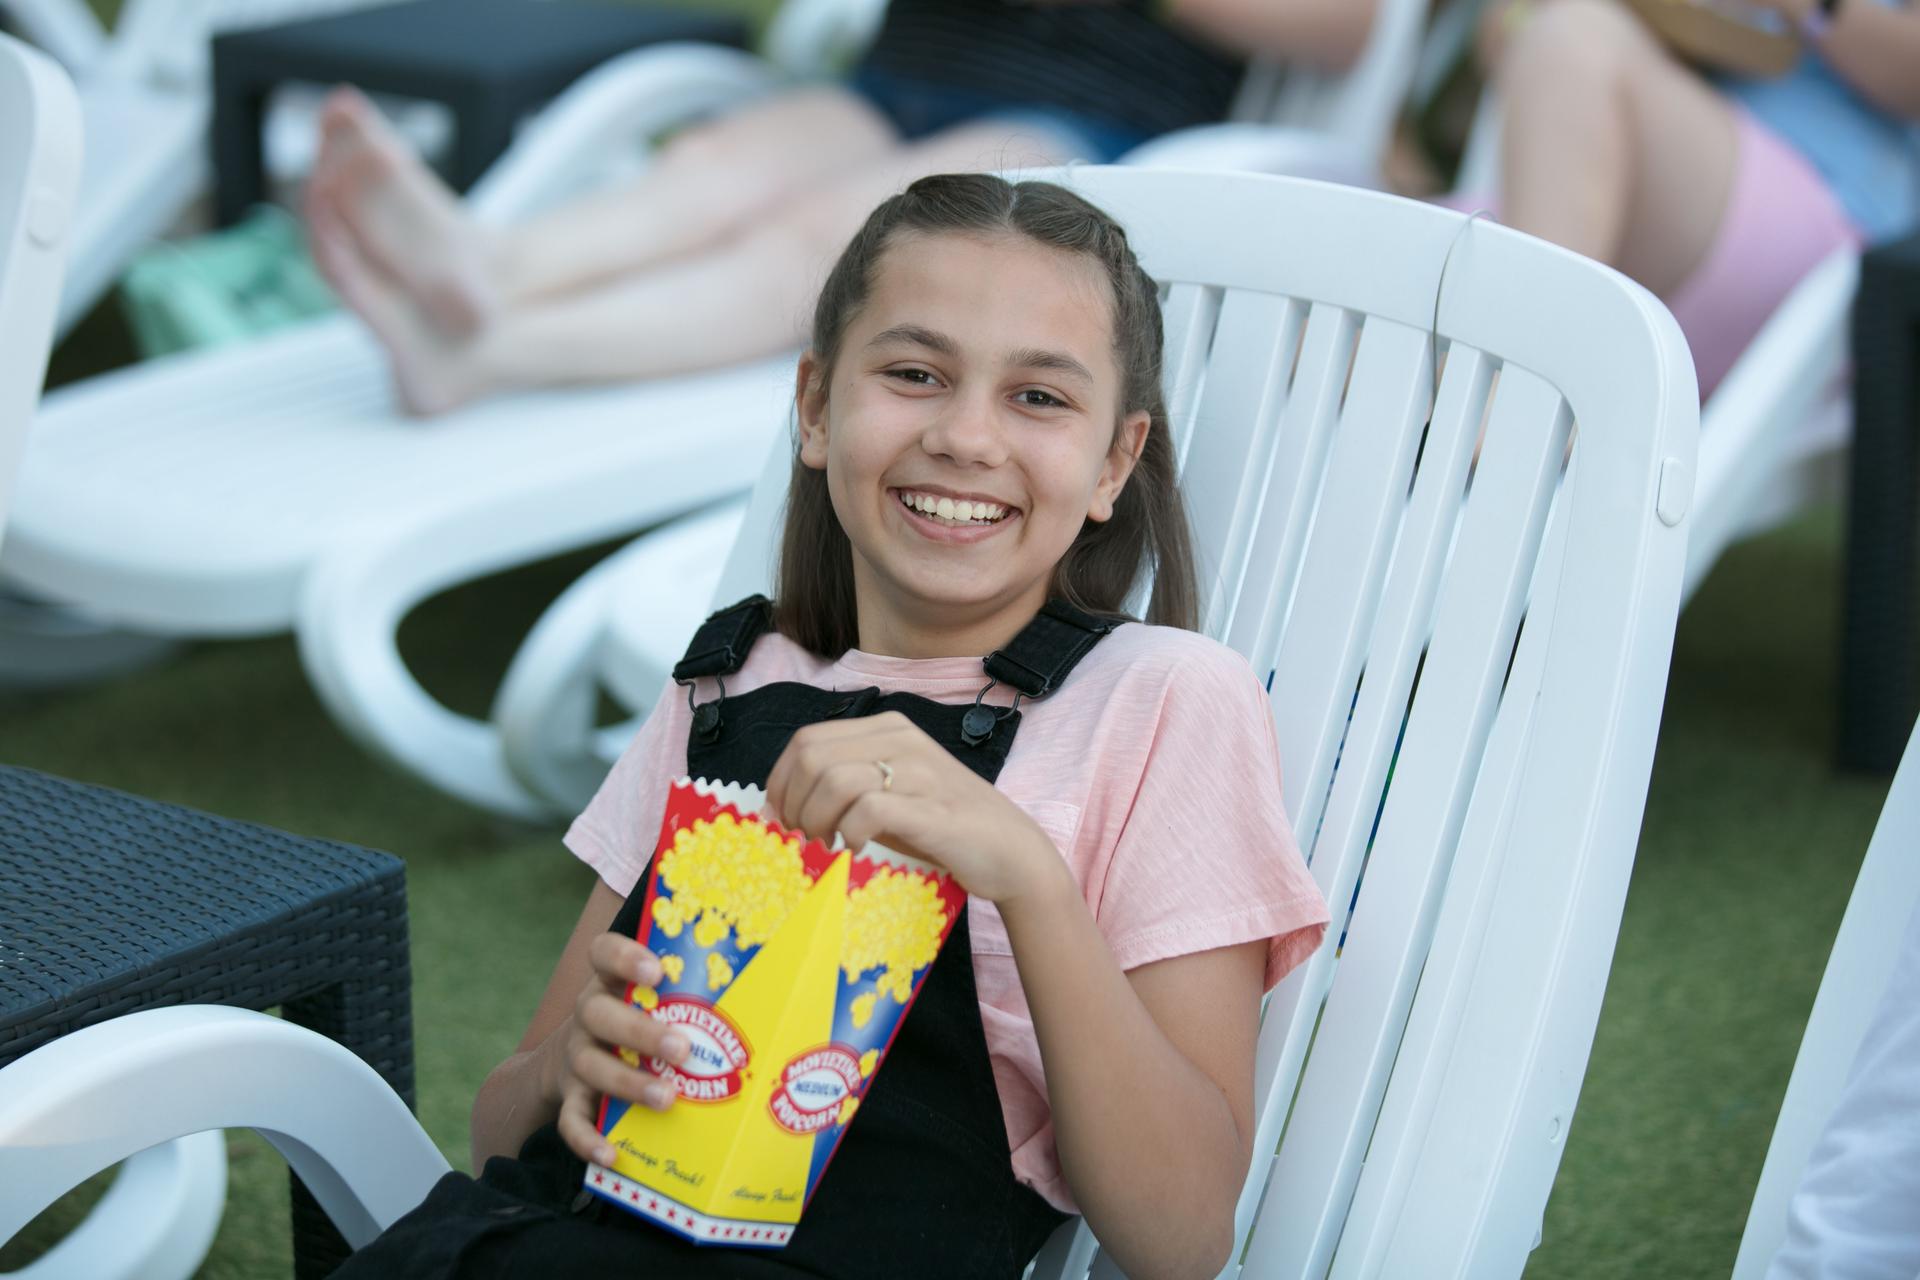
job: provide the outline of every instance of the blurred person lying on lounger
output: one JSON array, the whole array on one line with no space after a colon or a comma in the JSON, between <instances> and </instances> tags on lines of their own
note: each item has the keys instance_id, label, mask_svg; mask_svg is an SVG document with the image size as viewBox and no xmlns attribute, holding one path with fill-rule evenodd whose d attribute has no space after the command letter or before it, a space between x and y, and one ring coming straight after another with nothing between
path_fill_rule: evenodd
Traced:
<instances>
[{"instance_id":1,"label":"blurred person lying on lounger","mask_svg":"<svg viewBox=\"0 0 1920 1280\"><path fill-rule=\"evenodd\" d=\"M1617 267L1656 293L1672 309L1692 347L1704 398L1800 278L1836 248L1888 238L1915 224L1920 194L1920 6L1893 0L1748 0L1750 11L1801 45L1784 74L1764 76L1712 70L1683 61L1628 4L1617 0L1493 0L1482 21L1480 51L1502 94L1501 184L1498 193L1462 192L1448 203L1491 208L1504 222Z\"/></svg>"},{"instance_id":2,"label":"blurred person lying on lounger","mask_svg":"<svg viewBox=\"0 0 1920 1280\"><path fill-rule=\"evenodd\" d=\"M321 148L305 203L310 236L322 274L386 347L401 407L434 415L499 390L526 386L641 379L736 363L798 345L818 279L871 207L927 173L1111 160L1162 132L1223 119L1251 56L1285 57L1334 68L1351 62L1365 46L1374 0L893 0L872 46L845 82L798 85L676 134L640 179L503 230L479 226L356 90L338 90L323 112Z\"/></svg>"}]
</instances>

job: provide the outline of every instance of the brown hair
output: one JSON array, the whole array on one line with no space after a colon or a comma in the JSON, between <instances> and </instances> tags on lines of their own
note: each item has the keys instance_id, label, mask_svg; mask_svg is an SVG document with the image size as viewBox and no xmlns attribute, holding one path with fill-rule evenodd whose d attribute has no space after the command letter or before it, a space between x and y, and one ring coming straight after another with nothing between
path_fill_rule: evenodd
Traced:
<instances>
[{"instance_id":1,"label":"brown hair","mask_svg":"<svg viewBox=\"0 0 1920 1280\"><path fill-rule=\"evenodd\" d=\"M842 253L824 284L814 314L811 343L823 382L830 378L844 329L870 295L877 263L897 236L910 233L1015 234L1060 250L1088 255L1103 267L1112 289L1115 355L1122 374L1121 414L1145 410L1151 419L1143 451L1106 522L1087 521L1055 569L1051 593L1089 612L1118 614L1144 569L1155 571L1147 622L1193 629L1197 626L1196 578L1161 387L1163 332L1156 286L1139 265L1118 223L1063 186L1042 182L1012 183L988 174L949 174L923 178L878 206ZM791 477L777 573L776 627L816 655L836 657L858 643L851 545L832 507L825 474L795 459Z\"/></svg>"}]
</instances>

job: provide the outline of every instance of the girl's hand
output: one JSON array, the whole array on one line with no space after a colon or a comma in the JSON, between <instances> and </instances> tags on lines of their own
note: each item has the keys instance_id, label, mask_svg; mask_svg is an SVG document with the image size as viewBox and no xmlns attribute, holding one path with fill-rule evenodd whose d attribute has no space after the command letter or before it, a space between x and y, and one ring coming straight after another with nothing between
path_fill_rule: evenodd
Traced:
<instances>
[{"instance_id":1,"label":"girl's hand","mask_svg":"<svg viewBox=\"0 0 1920 1280\"><path fill-rule=\"evenodd\" d=\"M630 981L654 987L663 975L658 957L635 940L610 932L594 937L588 954L595 974L578 998L567 1024L545 1042L550 1056L543 1069L548 1096L559 1098L558 1131L569 1148L584 1160L610 1166L615 1154L596 1127L602 1095L664 1111L676 1097L675 1088L643 1065L653 1057L677 1066L690 1048L685 1037L628 1002L624 995ZM622 1047L636 1052L643 1066L630 1068L617 1054Z\"/></svg>"},{"instance_id":2,"label":"girl's hand","mask_svg":"<svg viewBox=\"0 0 1920 1280\"><path fill-rule=\"evenodd\" d=\"M1064 871L1064 862L1044 832L1008 798L950 755L903 715L889 712L859 719L817 723L798 730L770 773L766 788L770 807L778 822L826 840L837 830L855 850L870 840L943 867L972 895L1001 905L1041 887Z\"/></svg>"}]
</instances>

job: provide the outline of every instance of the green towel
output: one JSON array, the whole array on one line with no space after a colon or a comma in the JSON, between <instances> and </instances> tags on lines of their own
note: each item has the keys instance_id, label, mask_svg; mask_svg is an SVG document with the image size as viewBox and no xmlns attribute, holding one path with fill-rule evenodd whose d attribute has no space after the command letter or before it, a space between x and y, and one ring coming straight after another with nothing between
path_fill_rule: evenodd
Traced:
<instances>
[{"instance_id":1,"label":"green towel","mask_svg":"<svg viewBox=\"0 0 1920 1280\"><path fill-rule=\"evenodd\" d=\"M122 306L140 354L148 358L194 348L215 346L261 335L333 309L337 303L311 263L300 222L278 206L261 205L234 227L179 242L162 242L140 253L120 281Z\"/></svg>"}]
</instances>

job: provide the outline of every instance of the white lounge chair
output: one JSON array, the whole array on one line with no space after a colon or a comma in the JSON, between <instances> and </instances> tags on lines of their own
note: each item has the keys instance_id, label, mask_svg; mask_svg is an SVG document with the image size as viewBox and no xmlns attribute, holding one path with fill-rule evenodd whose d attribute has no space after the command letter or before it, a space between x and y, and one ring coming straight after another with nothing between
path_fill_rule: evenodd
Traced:
<instances>
[{"instance_id":1,"label":"white lounge chair","mask_svg":"<svg viewBox=\"0 0 1920 1280\"><path fill-rule=\"evenodd\" d=\"M1899 962L1902 947L1920 905L1920 859L1915 856L1916 840L1920 840L1920 734L1910 739L1881 813L1832 948L1789 1081L1759 1180L1733 1271L1733 1280L1762 1280L1786 1239L1790 1204L1815 1151L1815 1146L1840 1102L1865 1035ZM1920 990L1907 990L1905 998L1920 1001ZM1867 1120L1862 1114L1846 1118L1849 1125ZM1915 1174L1910 1169L1903 1177L1910 1184Z\"/></svg>"},{"instance_id":2,"label":"white lounge chair","mask_svg":"<svg viewBox=\"0 0 1920 1280\"><path fill-rule=\"evenodd\" d=\"M83 113L69 81L54 63L0 34L0 117L9 123L0 133L0 537L4 536L12 480L44 374L67 249L74 235L76 193L81 189ZM225 1203L226 1163L224 1137L216 1129L129 1152L113 1184L81 1225L17 1277L28 1280L81 1276L94 1280L167 1280L190 1276L209 1248Z\"/></svg>"},{"instance_id":3,"label":"white lounge chair","mask_svg":"<svg viewBox=\"0 0 1920 1280\"><path fill-rule=\"evenodd\" d=\"M6 585L124 629L177 638L257 635L299 626L302 652L323 699L355 737L456 794L519 814L544 808L503 766L497 734L487 725L456 717L424 694L394 649L394 624L419 600L443 586L635 530L745 490L784 414L792 357L713 374L629 386L502 397L422 425L394 416L379 354L355 322L335 318L241 347L149 363L50 395L27 461L13 536L0 566ZM668 45L627 55L587 77L534 123L471 197L480 216L508 221L587 183L627 144L776 85L786 73L766 62L723 49ZM1423 5L1417 0L1381 0L1378 25L1362 63L1349 77L1291 76L1275 94L1250 77L1247 108L1302 121L1285 145L1266 143L1269 160L1290 147L1304 162L1331 166L1348 145L1380 147L1411 68ZM40 677L85 673L93 657L64 614L20 610L0 615L0 672L32 666ZM876 9L806 0L784 9L771 46L785 58L828 59ZM1218 151L1228 145L1204 130L1192 142ZM98 638L106 662L119 659L111 633Z\"/></svg>"},{"instance_id":4,"label":"white lounge chair","mask_svg":"<svg viewBox=\"0 0 1920 1280\"><path fill-rule=\"evenodd\" d=\"M1680 333L1655 299L1613 272L1508 230L1378 194L1298 180L1107 167L1072 170L1064 178L1121 219L1168 295L1176 435L1201 547L1208 626L1273 677L1288 808L1326 899L1347 904L1365 866L1367 886L1349 923L1274 992L1259 1034L1256 1157L1236 1219L1251 1241L1243 1277L1517 1275L1534 1243L1584 1072L1637 841L1681 586L1697 419L1697 393ZM288 1153L354 1243L411 1206L432 1179L424 1167L396 1183L379 1156L396 1133L406 1154L424 1142L377 1080L340 1077L333 1047L252 1013L180 1008L105 1024L43 1048L0 1074L0 1150L32 1144L47 1172L30 1192L0 1192L0 1238L41 1201L120 1152L214 1125L253 1123ZM780 490L759 489L721 595L764 585ZM1092 1239L1063 1229L1035 1265L1043 1280L1087 1276ZM74 1120L135 1077L145 1104L71 1142ZM310 1052L329 1092L318 1108L301 1057ZM1284 225L1294 253L1256 252ZM243 1115L224 1095L245 1085ZM1447 357L1435 395L1433 351Z\"/></svg>"}]
</instances>

